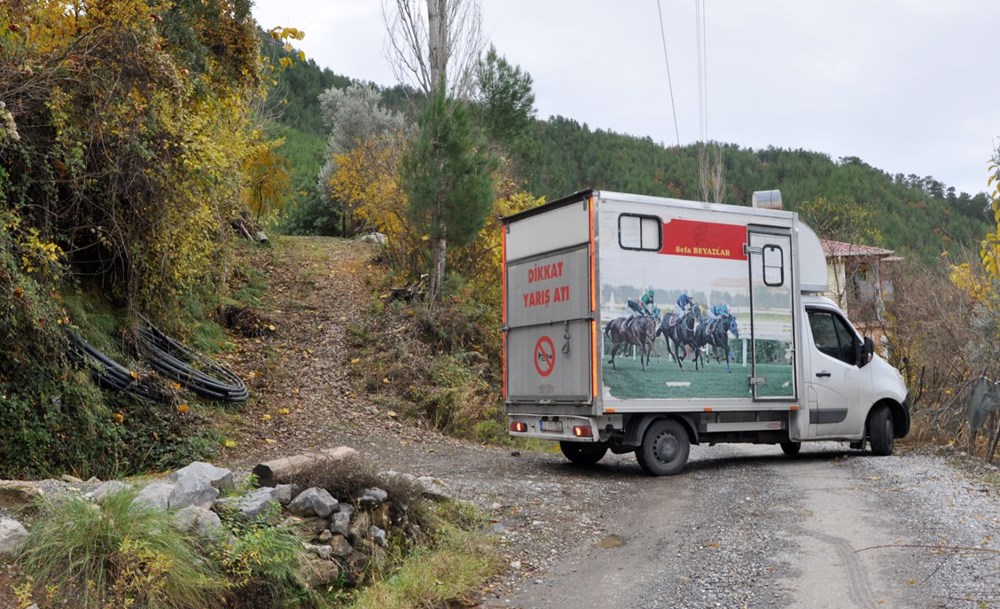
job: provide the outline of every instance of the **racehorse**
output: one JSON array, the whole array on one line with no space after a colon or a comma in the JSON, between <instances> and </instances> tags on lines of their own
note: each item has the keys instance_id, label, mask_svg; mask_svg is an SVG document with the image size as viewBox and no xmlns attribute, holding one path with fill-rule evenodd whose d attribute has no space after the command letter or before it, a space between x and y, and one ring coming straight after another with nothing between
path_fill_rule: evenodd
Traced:
<instances>
[{"instance_id":1,"label":"racehorse","mask_svg":"<svg viewBox=\"0 0 1000 609\"><path fill-rule=\"evenodd\" d=\"M612 342L611 358L610 362L615 370L615 357L619 350L626 344L634 345L639 348L641 366L644 370L650 359L658 320L654 317L646 315L629 317L620 317L613 320L605 327L605 334Z\"/></svg>"},{"instance_id":2,"label":"racehorse","mask_svg":"<svg viewBox=\"0 0 1000 609\"><path fill-rule=\"evenodd\" d=\"M668 350L677 362L681 370L683 370L682 361L685 355L685 349L689 346L696 350L695 331L698 323L701 319L701 308L696 304L692 310L680 316L673 314L663 318L655 336L664 335Z\"/></svg>"},{"instance_id":3,"label":"racehorse","mask_svg":"<svg viewBox=\"0 0 1000 609\"><path fill-rule=\"evenodd\" d=\"M735 339L739 338L738 324L735 317L730 314L721 316L715 321L714 327L710 331L711 320L704 321L699 324L695 333L695 340L699 347L709 345L715 350L722 349L726 358L727 371L731 374L729 339L729 335L731 331ZM695 356L696 370L700 359L704 367L705 360L699 349ZM721 359L716 355L717 360Z\"/></svg>"}]
</instances>

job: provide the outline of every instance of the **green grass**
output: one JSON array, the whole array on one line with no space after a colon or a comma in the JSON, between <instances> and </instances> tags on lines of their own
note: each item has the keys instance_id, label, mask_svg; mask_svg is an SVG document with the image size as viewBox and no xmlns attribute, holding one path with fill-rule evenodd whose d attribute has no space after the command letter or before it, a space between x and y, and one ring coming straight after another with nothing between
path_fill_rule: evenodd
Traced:
<instances>
[{"instance_id":1,"label":"green grass","mask_svg":"<svg viewBox=\"0 0 1000 609\"><path fill-rule=\"evenodd\" d=\"M31 578L32 588L43 603L48 600L86 609L111 606L174 609L192 609L218 607L227 584L225 578L209 563L203 560L188 537L173 526L171 513L137 506L132 502L137 492L129 490L109 495L98 505L79 497L66 496L52 501L44 506L42 515L32 526L25 550L19 559L22 571Z\"/></svg>"},{"instance_id":2,"label":"green grass","mask_svg":"<svg viewBox=\"0 0 1000 609\"><path fill-rule=\"evenodd\" d=\"M616 369L612 369L606 358L603 373L604 384L609 387L612 395L617 398L747 398L751 396L748 381L751 371L749 364L745 367L740 363L731 363L732 373L727 372L725 363L717 363L713 360L701 370L695 370L690 358L684 361L683 371L668 357L654 358L644 371L638 359L617 357L615 361ZM767 377L769 389L773 387L774 391L765 395L778 395L790 393L792 387L781 387L784 383L792 381L792 367L785 365L768 364L758 366L757 375ZM671 386L666 383L690 383L682 386Z\"/></svg>"},{"instance_id":3,"label":"green grass","mask_svg":"<svg viewBox=\"0 0 1000 609\"><path fill-rule=\"evenodd\" d=\"M493 539L471 529L483 523L482 515L470 513L462 504L451 504L450 513L443 516L450 522L439 522L436 527L436 536L430 544L420 547L405 558L397 570L372 584L359 595L351 606L352 609L408 609L416 607L459 607L473 606L482 584L501 571L502 561Z\"/></svg>"}]
</instances>

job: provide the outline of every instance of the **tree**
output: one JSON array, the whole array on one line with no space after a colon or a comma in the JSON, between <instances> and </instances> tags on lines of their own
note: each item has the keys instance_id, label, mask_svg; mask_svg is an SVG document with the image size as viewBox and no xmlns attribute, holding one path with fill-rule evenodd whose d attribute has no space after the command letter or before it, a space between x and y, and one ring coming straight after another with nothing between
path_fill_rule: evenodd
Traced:
<instances>
[{"instance_id":1,"label":"tree","mask_svg":"<svg viewBox=\"0 0 1000 609\"><path fill-rule=\"evenodd\" d=\"M450 98L467 98L473 90L476 69L483 46L481 10L477 0L384 0L382 8L383 19L388 33L387 54L398 81L411 83L429 99L438 88L443 88Z\"/></svg>"},{"instance_id":2,"label":"tree","mask_svg":"<svg viewBox=\"0 0 1000 609\"><path fill-rule=\"evenodd\" d=\"M368 227L386 235L386 240L381 245L384 254L392 268L405 269L413 276L422 271L418 262L419 251L422 245L416 232L410 227L407 209L408 203L399 183L399 165L405 146L405 133L397 131L359 141L349 152L334 157L336 171L331 175L329 183L333 196L355 211L356 217Z\"/></svg>"},{"instance_id":3,"label":"tree","mask_svg":"<svg viewBox=\"0 0 1000 609\"><path fill-rule=\"evenodd\" d=\"M348 153L357 144L367 141L379 141L380 136L390 133L403 132L406 128L406 122L401 114L386 109L381 106L381 94L370 85L355 84L345 90L330 88L320 96L320 106L324 121L331 130L328 142L327 161L320 172L318 188L322 193L331 194L330 180L336 169L335 157ZM342 234L347 235L353 228L352 210L349 202L341 201L344 206L342 217Z\"/></svg>"},{"instance_id":4,"label":"tree","mask_svg":"<svg viewBox=\"0 0 1000 609\"><path fill-rule=\"evenodd\" d=\"M438 89L419 121L419 134L401 161L401 182L410 202L408 214L412 223L430 243L432 266L428 305L431 309L441 291L445 274L447 242L451 240L457 245L463 245L472 240L482 226L491 207L493 196L492 172L495 160L477 146L472 134L467 112L460 103L446 98L443 89Z\"/></svg>"},{"instance_id":5,"label":"tree","mask_svg":"<svg viewBox=\"0 0 1000 609\"><path fill-rule=\"evenodd\" d=\"M725 203L725 188L723 156L721 145L699 143L698 152L699 182L702 201Z\"/></svg>"},{"instance_id":6,"label":"tree","mask_svg":"<svg viewBox=\"0 0 1000 609\"><path fill-rule=\"evenodd\" d=\"M535 99L532 89L532 77L517 66L513 66L491 45L484 58L480 61L477 71L477 91L474 97L478 121L490 138L499 143L508 143L527 130L535 114L534 103Z\"/></svg>"}]
</instances>

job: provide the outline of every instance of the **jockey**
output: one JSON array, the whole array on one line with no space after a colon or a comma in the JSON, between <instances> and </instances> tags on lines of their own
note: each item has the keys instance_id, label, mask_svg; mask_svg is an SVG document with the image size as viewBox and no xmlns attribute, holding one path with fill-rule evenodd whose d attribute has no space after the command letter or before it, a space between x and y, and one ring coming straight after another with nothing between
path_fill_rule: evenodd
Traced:
<instances>
[{"instance_id":1,"label":"jockey","mask_svg":"<svg viewBox=\"0 0 1000 609\"><path fill-rule=\"evenodd\" d=\"M641 296L640 301L637 301L633 299L628 299L627 306L634 312L633 315L641 315L654 316L656 309L654 301L654 292L651 288Z\"/></svg>"},{"instance_id":2,"label":"jockey","mask_svg":"<svg viewBox=\"0 0 1000 609\"><path fill-rule=\"evenodd\" d=\"M654 291L650 288L641 298L642 308L645 314L650 316L654 315L655 306L654 299Z\"/></svg>"},{"instance_id":3,"label":"jockey","mask_svg":"<svg viewBox=\"0 0 1000 609\"><path fill-rule=\"evenodd\" d=\"M678 297L675 309L675 313L678 318L684 316L691 308L693 304L693 300L686 292L682 292L682 294Z\"/></svg>"},{"instance_id":4,"label":"jockey","mask_svg":"<svg viewBox=\"0 0 1000 609\"><path fill-rule=\"evenodd\" d=\"M708 312L709 324L708 328L709 332L713 332L718 320L721 318L730 316L730 312L727 303L722 302L712 306Z\"/></svg>"}]
</instances>

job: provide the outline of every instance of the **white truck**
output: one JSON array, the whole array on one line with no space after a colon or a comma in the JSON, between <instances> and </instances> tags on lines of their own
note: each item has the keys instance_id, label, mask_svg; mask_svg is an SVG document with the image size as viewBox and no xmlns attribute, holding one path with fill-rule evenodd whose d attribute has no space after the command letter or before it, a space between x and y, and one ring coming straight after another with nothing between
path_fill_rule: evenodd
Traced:
<instances>
[{"instance_id":1,"label":"white truck","mask_svg":"<svg viewBox=\"0 0 1000 609\"><path fill-rule=\"evenodd\" d=\"M794 213L780 209L780 192L754 193L753 207L737 206L589 190L504 218L503 386L510 436L559 440L563 454L574 463L594 464L608 453L634 452L641 467L653 475L676 475L687 462L690 445L732 442L779 444L786 454L797 454L803 441L845 441L879 455L891 455L895 438L905 437L910 427L909 403L902 375L874 352L872 340L859 334L834 302L826 298L827 268L820 240Z\"/></svg>"}]
</instances>

